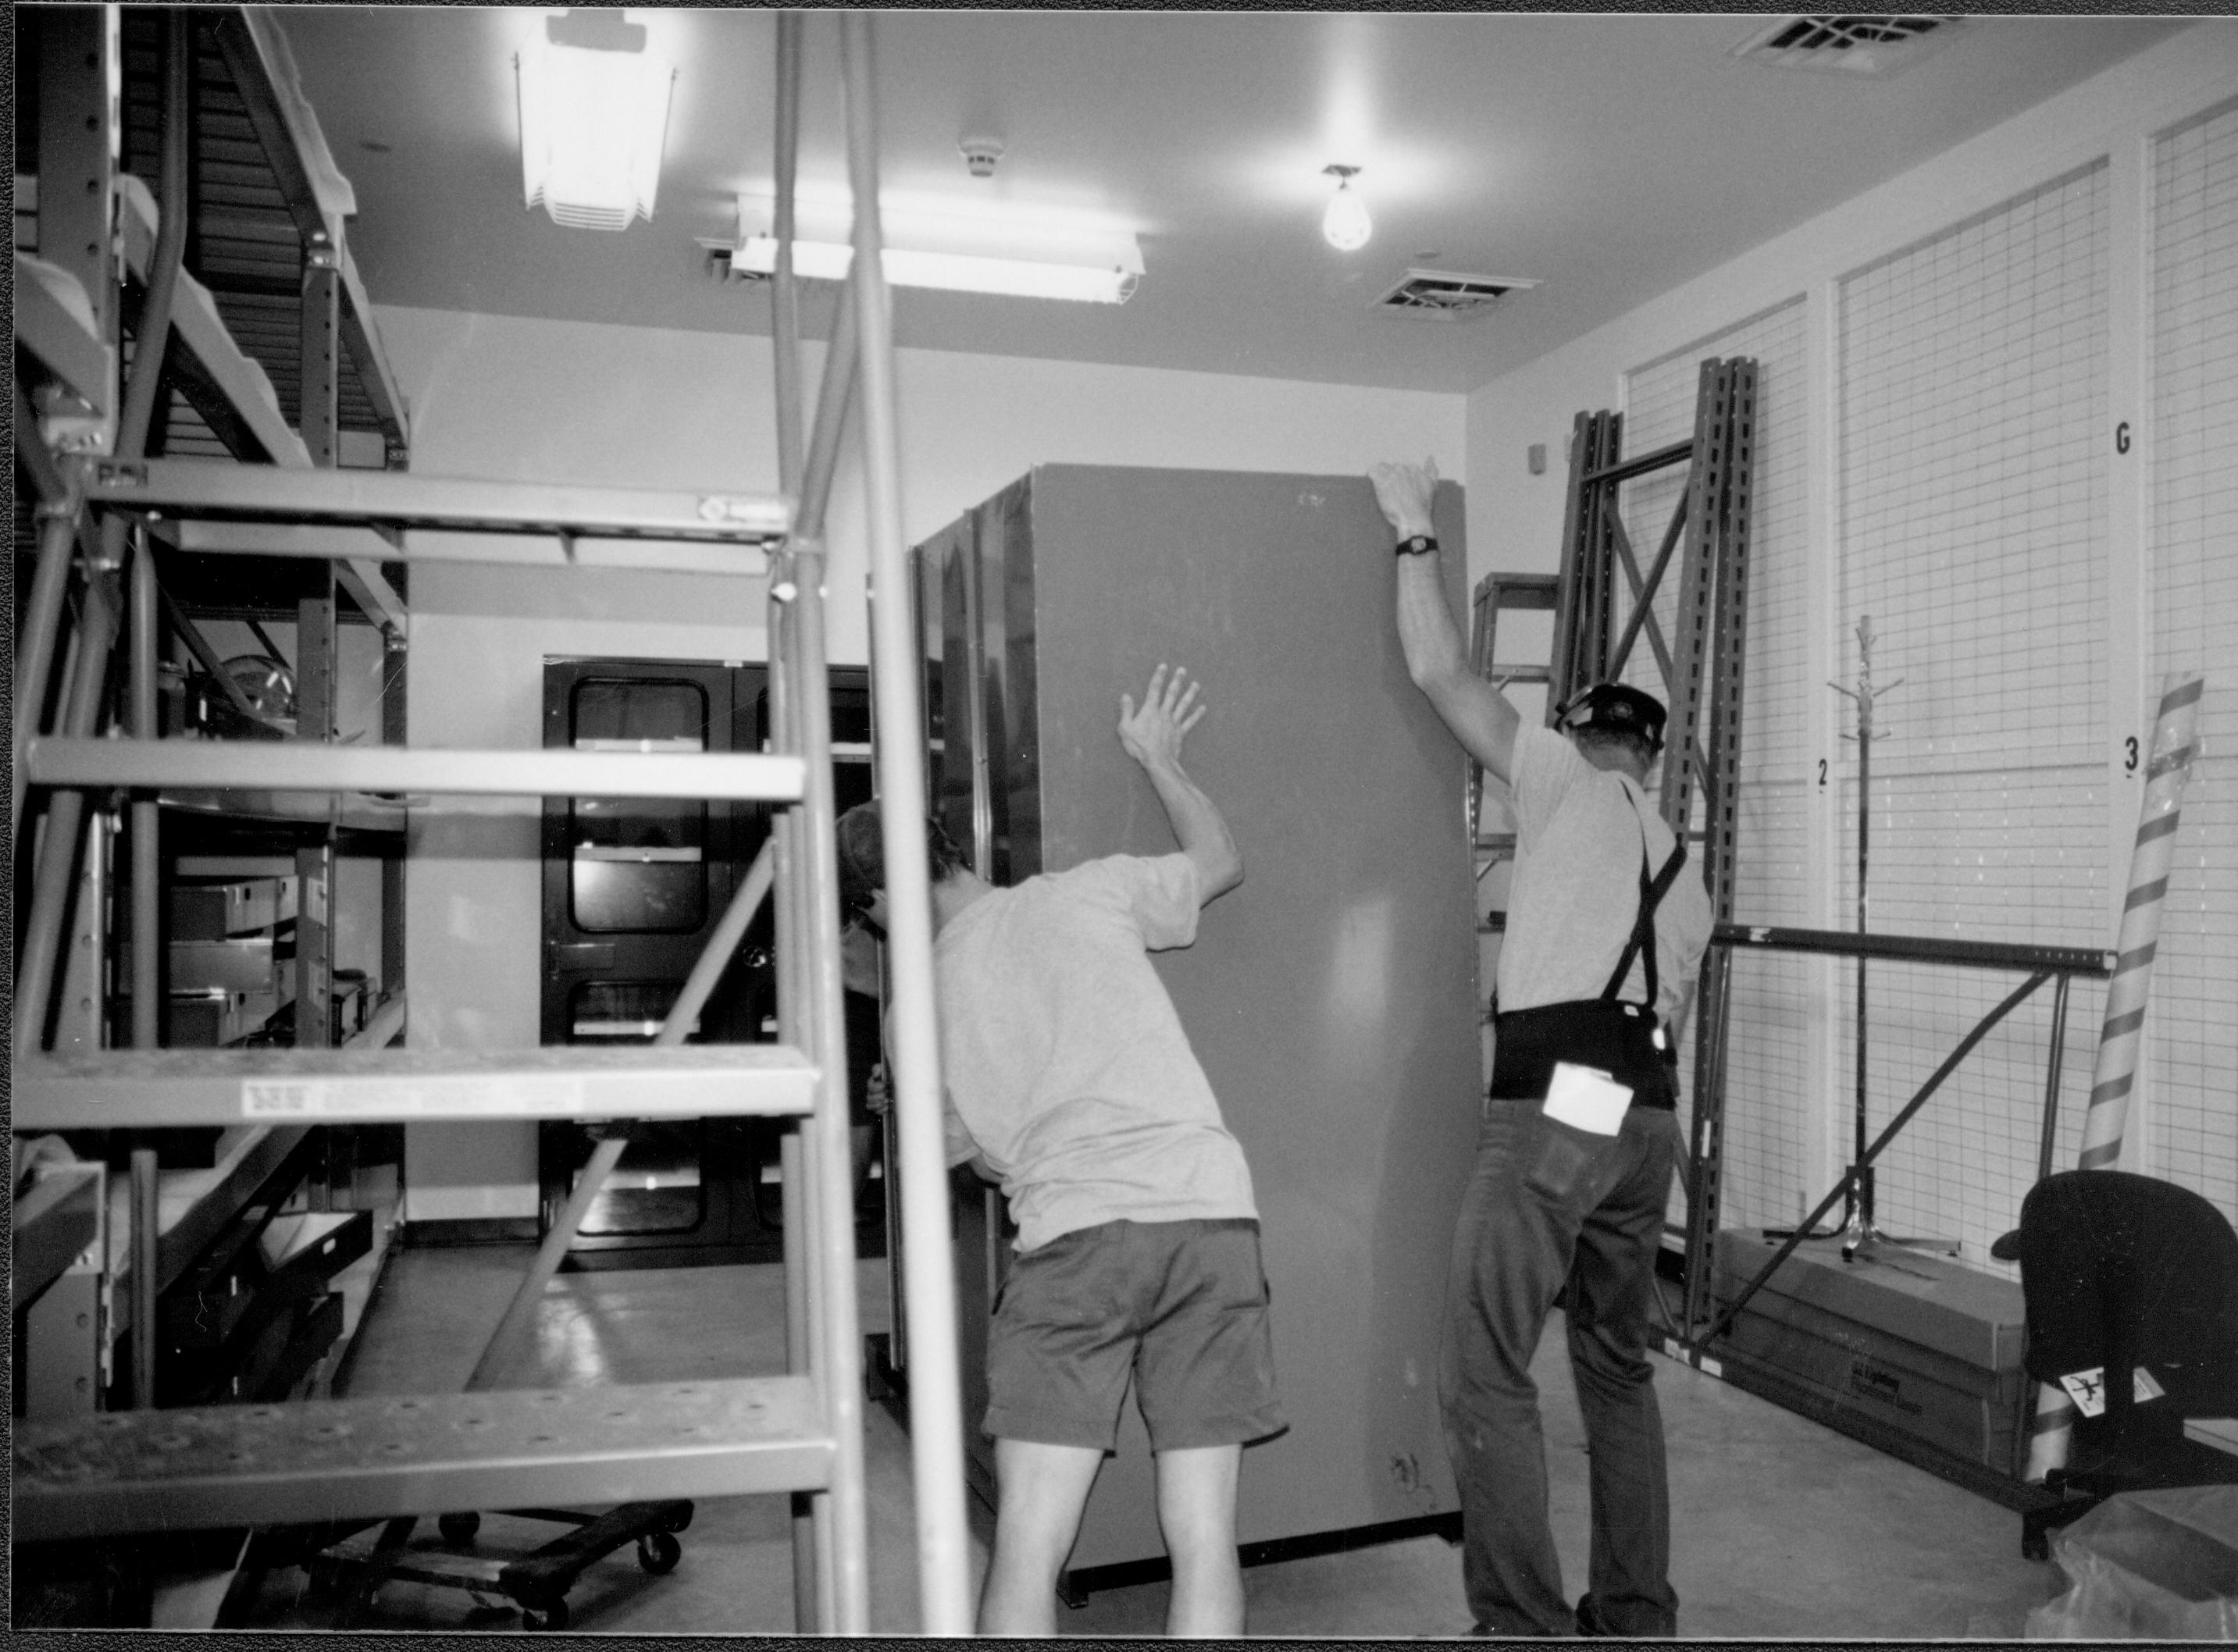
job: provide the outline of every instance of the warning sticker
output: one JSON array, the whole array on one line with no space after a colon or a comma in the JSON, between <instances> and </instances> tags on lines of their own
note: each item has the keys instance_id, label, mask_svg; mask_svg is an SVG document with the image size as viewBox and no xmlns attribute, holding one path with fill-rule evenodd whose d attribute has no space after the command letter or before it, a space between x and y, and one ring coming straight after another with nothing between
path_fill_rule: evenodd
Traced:
<instances>
[{"instance_id":1,"label":"warning sticker","mask_svg":"<svg viewBox=\"0 0 2238 1652\"><path fill-rule=\"evenodd\" d=\"M2105 1411L2104 1370L2102 1366L2063 1376L2058 1380L2084 1417L2096 1417ZM2165 1391L2143 1366L2133 1367L2133 1402L2141 1404L2162 1397Z\"/></svg>"}]
</instances>

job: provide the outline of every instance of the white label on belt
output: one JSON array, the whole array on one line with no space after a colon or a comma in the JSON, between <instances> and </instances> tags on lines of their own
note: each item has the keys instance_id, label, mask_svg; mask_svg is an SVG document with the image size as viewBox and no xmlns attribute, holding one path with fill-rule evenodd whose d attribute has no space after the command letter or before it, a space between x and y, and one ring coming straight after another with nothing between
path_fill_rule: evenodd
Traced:
<instances>
[{"instance_id":1,"label":"white label on belt","mask_svg":"<svg viewBox=\"0 0 2238 1652\"><path fill-rule=\"evenodd\" d=\"M1546 1116L1592 1133L1611 1135L1618 1133L1633 1094L1630 1087L1616 1083L1607 1072L1558 1061L1542 1110Z\"/></svg>"},{"instance_id":2,"label":"white label on belt","mask_svg":"<svg viewBox=\"0 0 2238 1652\"><path fill-rule=\"evenodd\" d=\"M582 1084L576 1076L540 1076L532 1080L507 1076L414 1077L392 1074L365 1078L249 1080L242 1084L242 1116L254 1119L417 1116L433 1119L490 1116L553 1116L580 1113L587 1108Z\"/></svg>"}]
</instances>

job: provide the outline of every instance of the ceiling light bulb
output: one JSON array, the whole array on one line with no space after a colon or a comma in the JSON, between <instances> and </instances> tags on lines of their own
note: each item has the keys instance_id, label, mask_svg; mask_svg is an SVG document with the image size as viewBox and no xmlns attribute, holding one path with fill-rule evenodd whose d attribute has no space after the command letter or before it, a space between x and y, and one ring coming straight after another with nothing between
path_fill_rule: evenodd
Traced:
<instances>
[{"instance_id":1,"label":"ceiling light bulb","mask_svg":"<svg viewBox=\"0 0 2238 1652\"><path fill-rule=\"evenodd\" d=\"M1372 221L1362 199L1350 189L1350 179L1360 170L1357 167L1332 165L1325 169L1325 174L1337 177L1339 185L1326 207L1321 230L1327 241L1337 250L1349 252L1365 246L1372 235Z\"/></svg>"}]
</instances>

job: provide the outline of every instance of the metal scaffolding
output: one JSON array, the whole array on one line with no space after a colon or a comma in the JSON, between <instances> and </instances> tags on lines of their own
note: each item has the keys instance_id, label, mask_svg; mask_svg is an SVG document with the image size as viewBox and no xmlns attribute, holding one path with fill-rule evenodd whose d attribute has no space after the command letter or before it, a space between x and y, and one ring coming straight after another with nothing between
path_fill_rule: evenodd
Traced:
<instances>
[{"instance_id":1,"label":"metal scaffolding","mask_svg":"<svg viewBox=\"0 0 2238 1652\"><path fill-rule=\"evenodd\" d=\"M794 1116L801 1127L785 1151L790 1371L782 1378L154 1411L151 1374L132 1411L19 1424L13 1437L17 1542L215 1527L389 1518L448 1510L763 1492L793 1493L798 1626L855 1635L870 1630L862 1421L824 605L826 505L851 400L861 409L873 591L905 591L890 305L882 268L870 16L838 19L857 250L804 449L791 237L804 17L785 13L778 22L776 378L781 486L768 496L485 482L333 469L332 382L315 463L228 465L144 459L127 427L107 456L61 439L48 452L18 389L18 450L42 492L40 566L18 651L16 823L43 825L19 966L12 1075L15 1130L222 1123L323 1124L509 1119ZM354 1047L196 1052L155 1049L152 1017L135 1014L136 1049L50 1050L43 1030L60 975L64 908L88 806L115 788L151 794L182 786L292 792L763 799L780 805L769 869L739 893L745 916L773 884L780 952L778 1044L473 1051ZM153 558L162 545L321 558L381 602L381 563L442 559L683 568L768 579L774 727L766 755L460 751L295 741L162 741L142 701L158 609ZM924 839L920 719L905 602L874 604L876 766L889 865L891 1031L908 1293L921 1629L955 1635L972 1629ZM151 279L131 389L56 377L83 417L132 410L142 371L152 385L174 289ZM131 655L130 738L96 737L120 620ZM153 262L175 264L179 192L167 192ZM155 957L156 909L148 902L134 927L136 965ZM137 1289L156 1285L154 1222L141 1221ZM330 262L307 281L307 337L314 297L335 314ZM39 711L58 668L65 678L58 726L42 730ZM694 979L719 970L725 926ZM42 363L92 358L65 340ZM136 545L128 581L114 578L126 541ZM81 617L69 624L74 555Z\"/></svg>"}]
</instances>

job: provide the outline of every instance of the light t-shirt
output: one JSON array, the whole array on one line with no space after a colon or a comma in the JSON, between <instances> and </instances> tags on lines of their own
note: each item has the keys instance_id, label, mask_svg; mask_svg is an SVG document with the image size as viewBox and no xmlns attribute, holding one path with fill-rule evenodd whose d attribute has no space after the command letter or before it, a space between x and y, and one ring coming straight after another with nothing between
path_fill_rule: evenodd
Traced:
<instances>
[{"instance_id":1,"label":"light t-shirt","mask_svg":"<svg viewBox=\"0 0 2238 1652\"><path fill-rule=\"evenodd\" d=\"M1519 730L1511 763L1511 806L1517 825L1517 853L1498 968L1498 1007L1503 1013L1599 997L1627 944L1637 919L1644 836L1650 877L1660 872L1676 844L1673 835L1629 776L1593 768L1566 736L1543 727ZM1678 874L1656 910L1659 1014L1667 1022L1688 991L1712 926L1710 903L1697 863L1691 862ZM1619 995L1637 1004L1645 999L1644 960L1634 960Z\"/></svg>"},{"instance_id":2,"label":"light t-shirt","mask_svg":"<svg viewBox=\"0 0 2238 1652\"><path fill-rule=\"evenodd\" d=\"M1069 1232L1121 1219L1146 1222L1256 1216L1248 1170L1147 950L1186 946L1195 937L1200 889L1194 862L1179 853L1155 859L1115 856L992 892L965 909L937 933L934 957L952 1163L978 1153L1000 1180L1025 1252Z\"/></svg>"}]
</instances>

